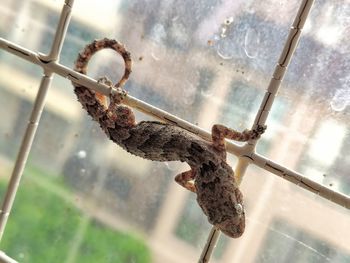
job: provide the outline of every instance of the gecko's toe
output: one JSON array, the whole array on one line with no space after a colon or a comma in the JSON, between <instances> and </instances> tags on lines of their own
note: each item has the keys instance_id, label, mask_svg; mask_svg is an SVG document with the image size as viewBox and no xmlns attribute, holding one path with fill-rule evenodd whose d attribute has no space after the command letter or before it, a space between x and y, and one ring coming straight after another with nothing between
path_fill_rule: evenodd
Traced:
<instances>
[{"instance_id":1,"label":"gecko's toe","mask_svg":"<svg viewBox=\"0 0 350 263\"><path fill-rule=\"evenodd\" d=\"M96 81L99 83L106 85L110 87L114 86L113 85L112 81L107 77L105 76L101 77Z\"/></svg>"},{"instance_id":2,"label":"gecko's toe","mask_svg":"<svg viewBox=\"0 0 350 263\"><path fill-rule=\"evenodd\" d=\"M252 130L252 134L251 139L255 140L260 138L260 137L265 131L267 127L266 125L258 125L256 129Z\"/></svg>"},{"instance_id":3,"label":"gecko's toe","mask_svg":"<svg viewBox=\"0 0 350 263\"><path fill-rule=\"evenodd\" d=\"M260 135L264 133L267 128L267 125L258 125L257 129L256 130Z\"/></svg>"},{"instance_id":4,"label":"gecko's toe","mask_svg":"<svg viewBox=\"0 0 350 263\"><path fill-rule=\"evenodd\" d=\"M122 102L125 98L127 96L127 92L121 88L120 87L116 87L113 89L111 89L110 97L111 101L118 103L118 104Z\"/></svg>"}]
</instances>

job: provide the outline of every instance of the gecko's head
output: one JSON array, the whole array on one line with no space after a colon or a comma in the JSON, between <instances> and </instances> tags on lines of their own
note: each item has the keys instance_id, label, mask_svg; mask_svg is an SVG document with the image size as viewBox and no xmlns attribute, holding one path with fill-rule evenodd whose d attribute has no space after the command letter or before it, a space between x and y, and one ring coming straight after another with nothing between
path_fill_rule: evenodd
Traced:
<instances>
[{"instance_id":1,"label":"gecko's head","mask_svg":"<svg viewBox=\"0 0 350 263\"><path fill-rule=\"evenodd\" d=\"M229 237L236 238L240 237L243 233L245 229L245 212L242 197L241 191L237 188L233 190L226 189L220 193L214 196L219 198L216 199L208 198L209 191L202 195L197 192L197 200L207 217L209 222Z\"/></svg>"},{"instance_id":2,"label":"gecko's head","mask_svg":"<svg viewBox=\"0 0 350 263\"><path fill-rule=\"evenodd\" d=\"M215 226L216 227L221 231L228 236L233 238L237 238L241 236L244 232L245 228L245 215L244 208L243 204L238 203L234 205L234 209L232 212L231 216L226 216L228 217L219 223L216 223Z\"/></svg>"},{"instance_id":3,"label":"gecko's head","mask_svg":"<svg viewBox=\"0 0 350 263\"><path fill-rule=\"evenodd\" d=\"M207 216L209 223L213 225L229 237L238 238L243 234L245 227L245 212L243 202L243 196L237 185L232 169L226 162L222 162L213 168L208 168L205 166L200 170L200 174L195 178L195 184L197 196L197 201L206 216Z\"/></svg>"}]
</instances>

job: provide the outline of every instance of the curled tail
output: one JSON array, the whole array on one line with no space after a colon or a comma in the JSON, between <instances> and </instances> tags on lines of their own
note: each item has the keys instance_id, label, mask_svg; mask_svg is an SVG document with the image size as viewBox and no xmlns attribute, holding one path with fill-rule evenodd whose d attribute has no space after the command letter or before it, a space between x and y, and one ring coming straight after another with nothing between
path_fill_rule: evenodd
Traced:
<instances>
[{"instance_id":1,"label":"curled tail","mask_svg":"<svg viewBox=\"0 0 350 263\"><path fill-rule=\"evenodd\" d=\"M79 53L78 57L75 63L75 68L74 70L80 73L85 74L87 73L87 69L88 63L92 56L98 51L107 48L109 48L117 52L123 57L125 65L125 69L124 74L120 80L115 86L118 87L122 87L128 79L131 72L132 60L129 52L125 49L124 45L113 39L103 38L105 39L95 40L91 43L85 46L85 47L81 53Z\"/></svg>"},{"instance_id":2,"label":"curled tail","mask_svg":"<svg viewBox=\"0 0 350 263\"><path fill-rule=\"evenodd\" d=\"M94 54L100 50L107 48L114 50L122 56L124 60L125 65L125 69L124 73L122 77L117 84L113 85L117 88L122 87L128 79L131 72L132 60L129 52L125 49L124 45L113 39L103 38L105 39L95 40L91 43L85 46L85 47L79 54L76 61L74 70L80 73L85 74L87 73L87 67L90 60ZM102 117L105 115L107 110L108 110L106 97L104 95L89 89L73 82L74 87L75 87L74 91L76 94L80 103L96 121L100 122Z\"/></svg>"}]
</instances>

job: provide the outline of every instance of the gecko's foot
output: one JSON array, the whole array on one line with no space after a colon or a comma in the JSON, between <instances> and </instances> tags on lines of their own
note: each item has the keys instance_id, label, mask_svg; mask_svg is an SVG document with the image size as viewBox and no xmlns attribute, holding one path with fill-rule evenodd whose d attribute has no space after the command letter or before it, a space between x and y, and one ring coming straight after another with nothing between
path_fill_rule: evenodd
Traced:
<instances>
[{"instance_id":1,"label":"gecko's foot","mask_svg":"<svg viewBox=\"0 0 350 263\"><path fill-rule=\"evenodd\" d=\"M101 77L96 81L99 83L106 85L110 87L114 86L113 85L112 81L107 77L105 76Z\"/></svg>"},{"instance_id":2,"label":"gecko's foot","mask_svg":"<svg viewBox=\"0 0 350 263\"><path fill-rule=\"evenodd\" d=\"M123 89L119 87L113 87L115 88L111 89L110 95L110 99L112 103L120 104L125 98L127 96L127 92Z\"/></svg>"},{"instance_id":3,"label":"gecko's foot","mask_svg":"<svg viewBox=\"0 0 350 263\"><path fill-rule=\"evenodd\" d=\"M260 137L265 131L267 127L266 125L258 125L256 129L252 130L252 134L251 139L256 140L254 139L259 139Z\"/></svg>"},{"instance_id":4,"label":"gecko's foot","mask_svg":"<svg viewBox=\"0 0 350 263\"><path fill-rule=\"evenodd\" d=\"M119 87L114 86L112 82L108 77L105 76L98 78L97 82L108 86L110 87L110 96L109 94L110 101L115 103L120 104L127 94L126 91Z\"/></svg>"}]
</instances>

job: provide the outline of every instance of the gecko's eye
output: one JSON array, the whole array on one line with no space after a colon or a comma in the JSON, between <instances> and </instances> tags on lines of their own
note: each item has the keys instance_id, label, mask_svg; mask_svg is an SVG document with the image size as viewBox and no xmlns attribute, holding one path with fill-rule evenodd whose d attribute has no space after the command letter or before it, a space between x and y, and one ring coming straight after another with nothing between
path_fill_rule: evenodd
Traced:
<instances>
[{"instance_id":1,"label":"gecko's eye","mask_svg":"<svg viewBox=\"0 0 350 263\"><path fill-rule=\"evenodd\" d=\"M234 205L237 214L240 215L244 214L243 213L243 206L242 205L238 203L239 204L235 204L235 207Z\"/></svg>"}]
</instances>

